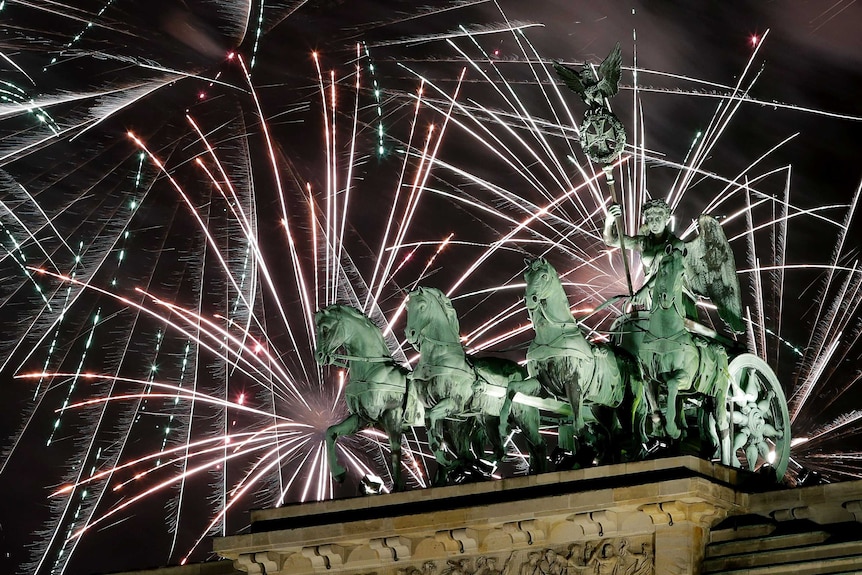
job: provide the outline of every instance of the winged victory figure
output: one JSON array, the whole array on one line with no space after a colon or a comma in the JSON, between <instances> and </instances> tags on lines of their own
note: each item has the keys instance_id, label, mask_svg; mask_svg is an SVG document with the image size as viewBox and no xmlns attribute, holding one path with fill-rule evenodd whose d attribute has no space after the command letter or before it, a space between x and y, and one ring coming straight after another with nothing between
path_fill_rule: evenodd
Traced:
<instances>
[{"instance_id":1,"label":"winged victory figure","mask_svg":"<svg viewBox=\"0 0 862 575\"><path fill-rule=\"evenodd\" d=\"M660 263L667 251L668 247L684 249L685 288L694 294L709 298L716 307L722 320L737 334L745 330L742 316L741 293L737 276L734 256L721 225L714 217L704 214L698 218L699 234L692 239L684 242L669 229L670 209L665 200L653 199L646 202L643 207L644 226L636 236L625 236L625 244L641 254L645 278L644 285L633 296L633 303L649 307L652 300L654 279ZM602 238L609 247L620 247L620 240L613 223L620 213L620 207L615 204L609 207ZM693 308L688 312L694 320L697 316Z\"/></svg>"}]
</instances>

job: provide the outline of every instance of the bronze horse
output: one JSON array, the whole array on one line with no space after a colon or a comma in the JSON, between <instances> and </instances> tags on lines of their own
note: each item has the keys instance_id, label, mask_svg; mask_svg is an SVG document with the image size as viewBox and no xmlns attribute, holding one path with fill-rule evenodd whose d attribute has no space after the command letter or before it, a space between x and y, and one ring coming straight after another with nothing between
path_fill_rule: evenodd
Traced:
<instances>
[{"instance_id":1,"label":"bronze horse","mask_svg":"<svg viewBox=\"0 0 862 575\"><path fill-rule=\"evenodd\" d=\"M648 318L635 327L641 331L633 340L632 353L638 357L646 383L650 386L649 399L653 419L656 423L664 416L664 429L669 437L676 439L680 437L685 424L681 401L684 394L699 394L712 398L712 410L721 441L726 441L728 422L726 399L729 376L727 353L722 346L693 335L686 329L683 297L684 249L669 245L656 273L651 307ZM665 388L667 398L665 411L662 415L658 402L660 387ZM728 457L730 449L721 449L723 459Z\"/></svg>"},{"instance_id":2,"label":"bronze horse","mask_svg":"<svg viewBox=\"0 0 862 575\"><path fill-rule=\"evenodd\" d=\"M553 396L566 399L572 407L575 438L583 438L585 430L584 407L588 405L594 419L602 423L609 433L613 424L613 413L606 409L617 410L616 417L623 436L633 440L637 451L645 439L642 434L642 421L645 413L642 398L642 385L637 364L627 352L609 345L588 342L572 314L565 291L554 267L542 257L527 262L525 299L527 310L536 334L527 351L527 366L530 377L538 379L544 392ZM510 399L517 390L518 382L514 382L509 394Z\"/></svg>"},{"instance_id":3,"label":"bronze horse","mask_svg":"<svg viewBox=\"0 0 862 575\"><path fill-rule=\"evenodd\" d=\"M475 358L467 356L461 344L458 319L449 299L438 289L421 287L408 294L406 338L420 353L420 358L409 378L414 393L424 404L429 443L441 469L451 465L443 446L443 421L448 418L473 420L483 429L498 459L503 455L502 437L497 431L502 428L508 434L510 422L524 434L531 451L531 471L543 471L545 464L544 443L540 435L538 410L533 407L518 405L511 409L511 416L501 420L500 414L506 391L511 381L524 381L527 377L524 369L515 362L497 358ZM533 381L534 390L538 392L538 382Z\"/></svg>"},{"instance_id":4,"label":"bronze horse","mask_svg":"<svg viewBox=\"0 0 862 575\"><path fill-rule=\"evenodd\" d=\"M418 413L421 420L421 406L407 397L407 378L409 371L395 362L392 358L379 328L366 316L352 307L343 305L332 305L317 312L315 318L317 340L316 359L320 365L331 365L340 360L346 360L349 375L344 391L344 395L350 415L343 421L328 428L325 435L327 451L331 473L336 481L343 481L347 471L338 461L335 442L339 437L353 434L365 427L381 427L389 438L394 490L404 489L401 468L401 445L403 432L413 422L405 420L405 407L412 413ZM344 349L344 354L336 353L340 348Z\"/></svg>"}]
</instances>

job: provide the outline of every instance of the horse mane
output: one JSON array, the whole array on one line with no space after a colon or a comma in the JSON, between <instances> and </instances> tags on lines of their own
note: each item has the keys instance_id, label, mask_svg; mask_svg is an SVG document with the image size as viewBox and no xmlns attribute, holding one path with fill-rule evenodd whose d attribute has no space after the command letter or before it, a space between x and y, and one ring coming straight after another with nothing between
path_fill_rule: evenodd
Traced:
<instances>
[{"instance_id":1,"label":"horse mane","mask_svg":"<svg viewBox=\"0 0 862 575\"><path fill-rule=\"evenodd\" d=\"M450 299L440 290L436 288L425 288L425 293L430 293L444 312L450 328L460 339L460 328L458 318Z\"/></svg>"},{"instance_id":2,"label":"horse mane","mask_svg":"<svg viewBox=\"0 0 862 575\"><path fill-rule=\"evenodd\" d=\"M365 329L376 338L383 347L391 354L391 351L383 335L383 329L379 326L369 317L365 313L351 305L345 304L333 304L324 309L333 312L339 312L344 317L348 317L360 323L363 329Z\"/></svg>"},{"instance_id":3,"label":"horse mane","mask_svg":"<svg viewBox=\"0 0 862 575\"><path fill-rule=\"evenodd\" d=\"M530 284L535 282L537 277L543 273L548 275L547 286L548 292L544 304L538 304L546 311L542 312L548 320L559 323L567 324L571 323L571 328L577 329L580 334L580 323L572 313L567 294L560 277L553 265L546 259L541 257L530 261L525 276L529 288ZM535 320L533 315L537 311L529 311L531 321ZM556 318L546 314L558 314L565 314ZM560 310L551 310L557 305L561 306Z\"/></svg>"},{"instance_id":4,"label":"horse mane","mask_svg":"<svg viewBox=\"0 0 862 575\"><path fill-rule=\"evenodd\" d=\"M352 306L348 305L336 304L343 311L348 313L357 319L363 320L373 325L373 323L367 315Z\"/></svg>"},{"instance_id":5,"label":"horse mane","mask_svg":"<svg viewBox=\"0 0 862 575\"><path fill-rule=\"evenodd\" d=\"M350 305L344 304L333 304L321 310L322 311L328 311L329 313L338 312L360 322L367 328L381 331L381 328L363 312Z\"/></svg>"}]
</instances>

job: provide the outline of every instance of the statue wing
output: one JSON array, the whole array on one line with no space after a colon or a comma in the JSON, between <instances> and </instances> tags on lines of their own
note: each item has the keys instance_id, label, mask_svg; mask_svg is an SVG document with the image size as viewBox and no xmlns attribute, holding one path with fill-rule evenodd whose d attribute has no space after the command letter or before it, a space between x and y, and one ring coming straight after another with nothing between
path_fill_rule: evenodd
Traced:
<instances>
[{"instance_id":1,"label":"statue wing","mask_svg":"<svg viewBox=\"0 0 862 575\"><path fill-rule=\"evenodd\" d=\"M583 99L587 98L585 88L580 78L579 72L563 65L557 61L553 61L553 65L558 75L566 85L569 88L578 94Z\"/></svg>"},{"instance_id":2,"label":"statue wing","mask_svg":"<svg viewBox=\"0 0 862 575\"><path fill-rule=\"evenodd\" d=\"M735 333L743 333L741 294L734 257L724 232L717 220L709 215L701 215L699 219L699 235L694 239L686 243L686 255L685 259L686 279L691 290L700 295L709 297L717 307L719 315Z\"/></svg>"},{"instance_id":3,"label":"statue wing","mask_svg":"<svg viewBox=\"0 0 862 575\"><path fill-rule=\"evenodd\" d=\"M614 95L618 92L621 75L621 69L622 61L620 45L618 42L612 51L599 67L598 74L600 79L598 89L604 97L608 98Z\"/></svg>"}]
</instances>

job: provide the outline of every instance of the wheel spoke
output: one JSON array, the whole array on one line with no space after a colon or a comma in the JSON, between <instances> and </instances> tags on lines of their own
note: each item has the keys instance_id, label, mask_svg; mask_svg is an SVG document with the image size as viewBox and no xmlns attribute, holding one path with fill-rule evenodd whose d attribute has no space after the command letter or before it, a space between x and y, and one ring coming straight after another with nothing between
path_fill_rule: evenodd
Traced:
<instances>
[{"instance_id":1,"label":"wheel spoke","mask_svg":"<svg viewBox=\"0 0 862 575\"><path fill-rule=\"evenodd\" d=\"M785 395L773 371L763 360L751 354L743 354L733 359L729 364L730 380L729 385L731 393L727 400L731 421L732 442L736 449L729 459L738 466L741 458L747 460L747 454L755 454L755 461L746 461L748 469L755 470L764 464L770 463L781 480L789 463L790 449L790 423ZM763 452L775 454L774 462L769 462L762 457Z\"/></svg>"}]
</instances>

